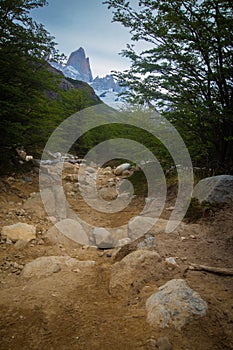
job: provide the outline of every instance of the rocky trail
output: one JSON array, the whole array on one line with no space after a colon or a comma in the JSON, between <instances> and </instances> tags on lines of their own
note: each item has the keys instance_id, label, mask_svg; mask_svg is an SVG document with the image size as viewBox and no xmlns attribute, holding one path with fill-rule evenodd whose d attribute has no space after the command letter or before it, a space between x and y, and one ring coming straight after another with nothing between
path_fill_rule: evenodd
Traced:
<instances>
[{"instance_id":1,"label":"rocky trail","mask_svg":"<svg viewBox=\"0 0 233 350\"><path fill-rule=\"evenodd\" d=\"M192 268L191 263L218 268L223 268L232 271L233 261L233 204L226 205L211 215L199 219L194 222L184 222L172 233L166 234L164 229L169 215L169 210L164 210L159 221L142 237L135 235L138 227L132 219L139 214L145 203L144 197L134 196L127 209L116 213L105 213L89 207L82 197L77 184L77 175L80 169L77 165L66 164L63 174L63 185L71 210L68 207L62 224L69 234L64 237L54 225L58 220L53 202L49 197L51 213L46 213L39 195L38 172L34 171L26 175L14 175L0 178L0 220L1 232L0 257L0 349L8 350L12 349L107 350L123 349L196 350L222 350L233 349L233 276L204 270L199 271ZM116 198L118 185L122 178L129 176L130 172L116 175L110 167L99 170L97 185L102 197L108 201ZM109 226L117 229L119 223L128 225L128 237L122 232L116 232L110 237L106 231ZM72 221L75 213L88 224L84 227L74 228ZM87 240L85 245L72 240L72 230L79 230L79 237ZM168 193L167 207L174 205L174 190ZM91 167L85 167L83 171L89 173L89 182L95 179ZM95 200L88 191L88 183L83 182L82 186L85 193L91 200ZM103 228L100 232L90 230L91 225Z\"/></svg>"}]
</instances>

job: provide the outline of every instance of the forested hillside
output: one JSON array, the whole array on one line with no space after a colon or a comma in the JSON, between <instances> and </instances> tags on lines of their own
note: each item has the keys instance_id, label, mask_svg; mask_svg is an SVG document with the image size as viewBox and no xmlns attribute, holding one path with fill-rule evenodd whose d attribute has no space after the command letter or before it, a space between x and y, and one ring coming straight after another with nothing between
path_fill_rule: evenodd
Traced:
<instances>
[{"instance_id":1,"label":"forested hillside","mask_svg":"<svg viewBox=\"0 0 233 350\"><path fill-rule=\"evenodd\" d=\"M0 156L1 170L4 171L13 166L12 162L16 146L22 145L30 152L37 152L41 150L52 131L63 120L74 112L99 102L93 91L87 84L80 82L68 81L47 63L48 56L54 60L60 59L54 40L43 26L33 21L29 14L32 9L46 5L46 1L42 0L31 1L27 0L0 0L0 88L1 92L0 107Z\"/></svg>"}]
</instances>

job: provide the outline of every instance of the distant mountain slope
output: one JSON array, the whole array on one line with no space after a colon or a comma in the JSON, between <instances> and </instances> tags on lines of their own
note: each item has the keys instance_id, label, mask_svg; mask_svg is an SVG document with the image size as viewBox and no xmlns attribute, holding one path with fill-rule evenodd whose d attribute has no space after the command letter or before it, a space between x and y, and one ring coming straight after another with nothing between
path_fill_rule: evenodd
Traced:
<instances>
[{"instance_id":1,"label":"distant mountain slope","mask_svg":"<svg viewBox=\"0 0 233 350\"><path fill-rule=\"evenodd\" d=\"M119 108L123 102L122 98L119 98L118 93L125 91L125 87L119 86L115 81L112 75L107 75L104 77L97 77L93 79L89 58L87 57L84 49L81 46L79 49L71 53L68 59L66 64L61 64L54 62L49 62L52 66L63 73L65 77L73 80L82 81L88 83L94 90L97 96L99 96L103 102L115 108Z\"/></svg>"}]
</instances>

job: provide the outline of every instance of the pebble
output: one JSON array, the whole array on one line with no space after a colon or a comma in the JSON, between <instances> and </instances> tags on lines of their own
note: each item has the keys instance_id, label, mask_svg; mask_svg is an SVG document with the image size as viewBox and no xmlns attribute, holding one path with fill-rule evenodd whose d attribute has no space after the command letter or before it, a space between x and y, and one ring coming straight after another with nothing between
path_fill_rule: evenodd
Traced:
<instances>
[{"instance_id":1,"label":"pebble","mask_svg":"<svg viewBox=\"0 0 233 350\"><path fill-rule=\"evenodd\" d=\"M197 237L193 235L190 235L191 240L192 239L196 239Z\"/></svg>"},{"instance_id":2,"label":"pebble","mask_svg":"<svg viewBox=\"0 0 233 350\"><path fill-rule=\"evenodd\" d=\"M177 266L177 263L174 257L169 257L165 259L166 263L171 264L169 265Z\"/></svg>"},{"instance_id":3,"label":"pebble","mask_svg":"<svg viewBox=\"0 0 233 350\"><path fill-rule=\"evenodd\" d=\"M168 338L166 337L161 337L157 340L157 344L158 350L172 350L172 345L170 343Z\"/></svg>"}]
</instances>

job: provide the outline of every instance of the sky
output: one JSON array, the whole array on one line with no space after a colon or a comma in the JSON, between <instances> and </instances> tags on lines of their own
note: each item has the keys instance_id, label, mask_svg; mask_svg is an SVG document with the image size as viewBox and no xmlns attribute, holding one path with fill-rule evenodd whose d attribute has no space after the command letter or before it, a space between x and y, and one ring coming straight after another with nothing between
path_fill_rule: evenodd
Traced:
<instances>
[{"instance_id":1,"label":"sky","mask_svg":"<svg viewBox=\"0 0 233 350\"><path fill-rule=\"evenodd\" d=\"M31 13L34 20L43 24L50 34L55 37L55 40L58 44L57 48L68 57L70 53L76 50L80 47L83 47L87 55L90 59L91 68L94 77L99 76L104 76L113 70L122 71L130 66L130 60L119 55L121 50L126 48L126 44L130 42L130 35L128 29L124 28L120 23L111 23L112 19L112 11L107 9L107 5L103 5L101 0L48 0L49 5L42 8L34 9Z\"/></svg>"}]
</instances>

